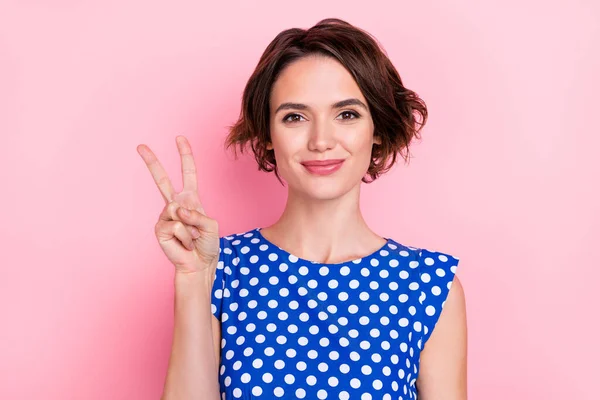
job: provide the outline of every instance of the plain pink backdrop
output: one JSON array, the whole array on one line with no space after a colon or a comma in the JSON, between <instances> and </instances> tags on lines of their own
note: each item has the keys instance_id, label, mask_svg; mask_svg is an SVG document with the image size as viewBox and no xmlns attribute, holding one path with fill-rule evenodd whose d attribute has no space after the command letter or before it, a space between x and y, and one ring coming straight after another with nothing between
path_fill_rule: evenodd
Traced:
<instances>
[{"instance_id":1,"label":"plain pink backdrop","mask_svg":"<svg viewBox=\"0 0 600 400\"><path fill-rule=\"evenodd\" d=\"M201 195L208 213L220 221L222 235L270 224L282 210L286 193L273 176L258 172L250 156L236 161L221 148L227 127L238 115L242 90L266 45L284 28L307 28L326 17L340 17L372 33L381 42L407 85L425 99L431 116L420 141L413 146L414 158L374 183L363 187L362 210L373 229L406 244L444 251L461 257L459 273L467 294L469 325L469 396L473 399L598 399L598 338L600 206L598 149L599 136L600 5L591 1L433 1L429 2L255 1L5 1L0 1L0 247L0 399L158 399L163 386L171 344L173 317L173 269L159 248L152 230L164 203L135 148L146 142L158 155L179 188L181 184L175 135L189 136L197 159Z\"/></svg>"}]
</instances>

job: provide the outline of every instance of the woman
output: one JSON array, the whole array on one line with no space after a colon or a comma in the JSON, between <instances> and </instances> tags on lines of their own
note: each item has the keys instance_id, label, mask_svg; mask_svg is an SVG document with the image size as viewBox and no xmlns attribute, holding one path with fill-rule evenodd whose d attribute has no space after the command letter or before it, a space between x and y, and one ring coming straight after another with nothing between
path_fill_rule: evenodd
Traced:
<instances>
[{"instance_id":1,"label":"woman","mask_svg":"<svg viewBox=\"0 0 600 400\"><path fill-rule=\"evenodd\" d=\"M273 225L219 238L217 222L206 216L197 196L195 166L190 146L184 136L176 138L182 161L184 190L176 194L163 168L147 146L137 146L166 201L155 231L165 253L175 266L175 324L172 350L163 399L271 398L344 399L466 399L466 316L463 290L455 274L459 259L449 254L408 246L374 233L365 223L359 207L360 182L370 182L389 169L421 129L428 115L424 104L415 93L405 88L388 58L367 33L339 19L325 19L308 30L292 29L281 32L268 46L245 89L240 117L230 132L226 145L243 148L249 144L260 168L288 182L288 200L283 214Z\"/></svg>"}]
</instances>

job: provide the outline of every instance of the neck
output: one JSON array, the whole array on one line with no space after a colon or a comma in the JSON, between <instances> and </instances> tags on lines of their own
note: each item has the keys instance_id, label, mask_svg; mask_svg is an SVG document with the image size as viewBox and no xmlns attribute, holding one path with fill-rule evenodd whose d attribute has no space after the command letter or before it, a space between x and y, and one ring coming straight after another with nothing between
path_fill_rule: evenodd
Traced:
<instances>
[{"instance_id":1,"label":"neck","mask_svg":"<svg viewBox=\"0 0 600 400\"><path fill-rule=\"evenodd\" d=\"M335 263L357 258L375 251L385 243L385 239L378 236L367 226L359 207L360 185L358 185L349 192L335 199L327 200L308 199L294 194L293 190L289 191L285 208L279 220L269 227L262 229L261 233L270 241L292 254L308 260L326 263Z\"/></svg>"}]
</instances>

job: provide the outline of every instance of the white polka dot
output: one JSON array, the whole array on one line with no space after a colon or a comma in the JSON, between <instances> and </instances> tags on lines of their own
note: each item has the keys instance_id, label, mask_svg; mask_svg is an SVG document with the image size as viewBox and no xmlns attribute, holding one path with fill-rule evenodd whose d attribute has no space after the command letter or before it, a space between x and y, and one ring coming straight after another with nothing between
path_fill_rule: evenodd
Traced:
<instances>
[{"instance_id":1,"label":"white polka dot","mask_svg":"<svg viewBox=\"0 0 600 400\"><path fill-rule=\"evenodd\" d=\"M280 387L276 387L274 390L274 395L278 397L282 397L284 394L284 389Z\"/></svg>"},{"instance_id":2,"label":"white polka dot","mask_svg":"<svg viewBox=\"0 0 600 400\"><path fill-rule=\"evenodd\" d=\"M241 376L241 380L243 383L247 383L249 382L251 378L249 373L243 373Z\"/></svg>"},{"instance_id":3,"label":"white polka dot","mask_svg":"<svg viewBox=\"0 0 600 400\"><path fill-rule=\"evenodd\" d=\"M317 393L317 397L320 399L326 399L327 397L327 393L324 389L320 389Z\"/></svg>"},{"instance_id":4,"label":"white polka dot","mask_svg":"<svg viewBox=\"0 0 600 400\"><path fill-rule=\"evenodd\" d=\"M401 318L399 321L399 325L402 327L404 327L408 326L409 322L407 318Z\"/></svg>"},{"instance_id":5,"label":"white polka dot","mask_svg":"<svg viewBox=\"0 0 600 400\"><path fill-rule=\"evenodd\" d=\"M252 389L252 394L256 396L260 396L262 393L262 388L258 386L254 386Z\"/></svg>"},{"instance_id":6,"label":"white polka dot","mask_svg":"<svg viewBox=\"0 0 600 400\"><path fill-rule=\"evenodd\" d=\"M306 391L304 389L300 388L298 388L295 393L297 398L304 398L306 395Z\"/></svg>"},{"instance_id":7,"label":"white polka dot","mask_svg":"<svg viewBox=\"0 0 600 400\"><path fill-rule=\"evenodd\" d=\"M389 266L393 268L397 267L399 264L398 260L394 259L393 259L389 261Z\"/></svg>"},{"instance_id":8,"label":"white polka dot","mask_svg":"<svg viewBox=\"0 0 600 400\"><path fill-rule=\"evenodd\" d=\"M241 389L237 388L236 387L233 391L233 393L234 397L239 398L243 395L242 394Z\"/></svg>"},{"instance_id":9,"label":"white polka dot","mask_svg":"<svg viewBox=\"0 0 600 400\"><path fill-rule=\"evenodd\" d=\"M430 305L426 307L425 311L428 316L433 316L435 313L435 307Z\"/></svg>"},{"instance_id":10,"label":"white polka dot","mask_svg":"<svg viewBox=\"0 0 600 400\"><path fill-rule=\"evenodd\" d=\"M329 273L329 269L325 266L324 266L319 269L319 271L320 275L325 276Z\"/></svg>"},{"instance_id":11,"label":"white polka dot","mask_svg":"<svg viewBox=\"0 0 600 400\"><path fill-rule=\"evenodd\" d=\"M257 358L253 360L252 364L255 369L261 368L263 364L262 360L258 358Z\"/></svg>"},{"instance_id":12,"label":"white polka dot","mask_svg":"<svg viewBox=\"0 0 600 400\"><path fill-rule=\"evenodd\" d=\"M345 276L349 275L350 271L350 268L346 266L345 266L340 269L340 274L344 276Z\"/></svg>"},{"instance_id":13,"label":"white polka dot","mask_svg":"<svg viewBox=\"0 0 600 400\"><path fill-rule=\"evenodd\" d=\"M375 267L379 265L379 261L376 259L371 259L370 264Z\"/></svg>"},{"instance_id":14,"label":"white polka dot","mask_svg":"<svg viewBox=\"0 0 600 400\"><path fill-rule=\"evenodd\" d=\"M307 364L305 362L301 361L296 364L296 368L300 371L302 371L306 370L307 366Z\"/></svg>"},{"instance_id":15,"label":"white polka dot","mask_svg":"<svg viewBox=\"0 0 600 400\"><path fill-rule=\"evenodd\" d=\"M349 365L345 364L341 364L340 367L340 371L345 374L349 372L350 370L350 369Z\"/></svg>"},{"instance_id":16,"label":"white polka dot","mask_svg":"<svg viewBox=\"0 0 600 400\"><path fill-rule=\"evenodd\" d=\"M288 384L293 384L295 380L294 376L291 374L286 374L284 378L284 381Z\"/></svg>"},{"instance_id":17,"label":"white polka dot","mask_svg":"<svg viewBox=\"0 0 600 400\"><path fill-rule=\"evenodd\" d=\"M292 358L296 356L296 350L295 350L292 348L288 348L286 351L286 355L288 358Z\"/></svg>"},{"instance_id":18,"label":"white polka dot","mask_svg":"<svg viewBox=\"0 0 600 400\"><path fill-rule=\"evenodd\" d=\"M429 266L430 266L434 264L434 260L430 257L426 257L424 261L424 263Z\"/></svg>"},{"instance_id":19,"label":"white polka dot","mask_svg":"<svg viewBox=\"0 0 600 400\"><path fill-rule=\"evenodd\" d=\"M351 387L355 388L356 389L360 387L361 383L359 379L355 378L352 378L350 382Z\"/></svg>"},{"instance_id":20,"label":"white polka dot","mask_svg":"<svg viewBox=\"0 0 600 400\"><path fill-rule=\"evenodd\" d=\"M380 390L383 386L382 381L377 379L373 381L373 388L376 390Z\"/></svg>"},{"instance_id":21,"label":"white polka dot","mask_svg":"<svg viewBox=\"0 0 600 400\"><path fill-rule=\"evenodd\" d=\"M306 378L306 380L307 384L311 386L315 385L317 380L315 376L311 375Z\"/></svg>"},{"instance_id":22,"label":"white polka dot","mask_svg":"<svg viewBox=\"0 0 600 400\"><path fill-rule=\"evenodd\" d=\"M307 267L303 266L301 267L300 267L298 271L301 275L306 276L308 273L309 272Z\"/></svg>"},{"instance_id":23,"label":"white polka dot","mask_svg":"<svg viewBox=\"0 0 600 400\"><path fill-rule=\"evenodd\" d=\"M441 294L441 290L439 286L436 286L432 287L431 291L433 295L438 296Z\"/></svg>"},{"instance_id":24,"label":"white polka dot","mask_svg":"<svg viewBox=\"0 0 600 400\"><path fill-rule=\"evenodd\" d=\"M333 387L335 387L337 386L339 382L337 378L332 376L328 380L328 384Z\"/></svg>"},{"instance_id":25,"label":"white polka dot","mask_svg":"<svg viewBox=\"0 0 600 400\"><path fill-rule=\"evenodd\" d=\"M342 301L346 301L348 298L349 297L347 293L345 292L341 292L338 294L338 298Z\"/></svg>"},{"instance_id":26,"label":"white polka dot","mask_svg":"<svg viewBox=\"0 0 600 400\"><path fill-rule=\"evenodd\" d=\"M276 360L274 364L275 368L279 369L283 369L285 366L285 362L282 360Z\"/></svg>"}]
</instances>

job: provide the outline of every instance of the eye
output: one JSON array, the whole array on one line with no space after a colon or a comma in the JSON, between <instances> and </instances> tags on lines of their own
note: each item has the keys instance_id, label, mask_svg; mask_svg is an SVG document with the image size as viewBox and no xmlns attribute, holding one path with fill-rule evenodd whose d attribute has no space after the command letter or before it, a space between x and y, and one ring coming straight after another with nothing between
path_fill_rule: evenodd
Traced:
<instances>
[{"instance_id":1,"label":"eye","mask_svg":"<svg viewBox=\"0 0 600 400\"><path fill-rule=\"evenodd\" d=\"M304 118L300 115L295 113L290 113L292 114L288 114L283 118L283 122L288 123L300 122L299 121L296 117ZM290 117L293 117L291 120Z\"/></svg>"},{"instance_id":2,"label":"eye","mask_svg":"<svg viewBox=\"0 0 600 400\"><path fill-rule=\"evenodd\" d=\"M352 118L350 117L346 118L341 118L344 120L349 120L356 119L360 118L360 115L357 113L353 111L350 111L346 110L341 113L340 116L347 115L354 117Z\"/></svg>"}]
</instances>

